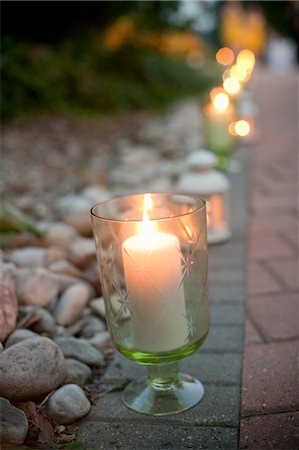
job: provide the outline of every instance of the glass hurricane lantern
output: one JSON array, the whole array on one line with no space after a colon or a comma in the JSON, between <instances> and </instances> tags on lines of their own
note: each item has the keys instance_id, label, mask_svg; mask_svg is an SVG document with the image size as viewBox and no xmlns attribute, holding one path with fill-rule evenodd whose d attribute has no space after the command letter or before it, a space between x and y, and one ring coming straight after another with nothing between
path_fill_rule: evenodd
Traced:
<instances>
[{"instance_id":1,"label":"glass hurricane lantern","mask_svg":"<svg viewBox=\"0 0 299 450\"><path fill-rule=\"evenodd\" d=\"M134 362L147 366L149 376L129 383L123 394L123 401L130 408L141 413L153 415L165 415L177 413L190 408L200 401L204 392L202 384L192 376L179 374L178 369L178 361L190 355L205 341L209 328L207 242L205 202L196 196L165 193L155 193L124 196L100 203L91 208L91 215L103 294L105 302L107 323L114 345L121 353Z\"/></svg>"}]
</instances>

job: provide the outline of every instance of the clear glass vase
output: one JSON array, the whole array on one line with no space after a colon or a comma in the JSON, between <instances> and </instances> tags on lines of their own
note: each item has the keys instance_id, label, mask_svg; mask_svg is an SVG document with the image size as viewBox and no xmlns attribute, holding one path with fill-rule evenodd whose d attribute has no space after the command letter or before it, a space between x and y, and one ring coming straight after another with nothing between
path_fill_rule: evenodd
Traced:
<instances>
[{"instance_id":1,"label":"clear glass vase","mask_svg":"<svg viewBox=\"0 0 299 450\"><path fill-rule=\"evenodd\" d=\"M124 355L136 363L146 365L148 369L148 378L133 381L124 391L123 400L129 408L142 413L154 415L164 415L176 413L190 408L202 398L204 390L202 384L191 376L179 374L177 362L193 353L205 341L209 328L207 243L205 202L196 196L164 193L134 195L112 199L95 205L91 211L91 215L103 294L105 302L108 327L115 347Z\"/></svg>"}]
</instances>

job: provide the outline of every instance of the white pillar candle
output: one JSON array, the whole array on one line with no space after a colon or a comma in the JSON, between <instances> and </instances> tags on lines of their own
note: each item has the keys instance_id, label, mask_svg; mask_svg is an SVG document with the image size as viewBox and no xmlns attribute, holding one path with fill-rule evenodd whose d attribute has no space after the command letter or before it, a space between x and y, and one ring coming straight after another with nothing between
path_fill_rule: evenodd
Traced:
<instances>
[{"instance_id":1,"label":"white pillar candle","mask_svg":"<svg viewBox=\"0 0 299 450\"><path fill-rule=\"evenodd\" d=\"M175 236L168 233L157 232L147 227L141 229L141 233L128 238L123 242L122 251L125 278L131 314L133 346L138 350L152 352L160 352L173 350L186 344L188 334L187 330L185 301L182 280L182 272L179 239ZM148 226L153 224L147 221Z\"/></svg>"}]
</instances>

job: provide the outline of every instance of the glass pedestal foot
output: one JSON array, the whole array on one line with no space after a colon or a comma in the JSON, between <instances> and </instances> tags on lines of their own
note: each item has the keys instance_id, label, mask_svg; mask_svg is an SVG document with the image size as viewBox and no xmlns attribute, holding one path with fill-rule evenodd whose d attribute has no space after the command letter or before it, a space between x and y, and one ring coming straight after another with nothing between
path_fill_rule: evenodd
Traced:
<instances>
[{"instance_id":1,"label":"glass pedestal foot","mask_svg":"<svg viewBox=\"0 0 299 450\"><path fill-rule=\"evenodd\" d=\"M174 377L170 375L166 378L157 377L153 377L151 372L155 372L158 368L153 366L149 370L149 378L145 377L140 380L133 381L128 385L123 394L123 400L126 406L137 412L150 415L159 416L175 414L187 410L197 404L202 398L204 394L204 389L202 384L194 378L188 375L180 374L176 373ZM168 369L168 374L172 371Z\"/></svg>"}]
</instances>

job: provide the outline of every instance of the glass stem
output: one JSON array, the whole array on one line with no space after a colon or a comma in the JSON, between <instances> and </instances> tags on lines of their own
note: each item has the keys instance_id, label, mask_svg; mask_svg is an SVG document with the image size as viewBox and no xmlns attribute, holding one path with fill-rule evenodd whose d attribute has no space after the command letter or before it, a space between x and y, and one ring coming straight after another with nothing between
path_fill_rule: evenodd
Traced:
<instances>
[{"instance_id":1,"label":"glass stem","mask_svg":"<svg viewBox=\"0 0 299 450\"><path fill-rule=\"evenodd\" d=\"M180 383L180 379L178 371L178 363L168 363L170 364L165 364L149 365L147 369L148 371L148 377L150 385L156 390L163 391L174 389Z\"/></svg>"}]
</instances>

